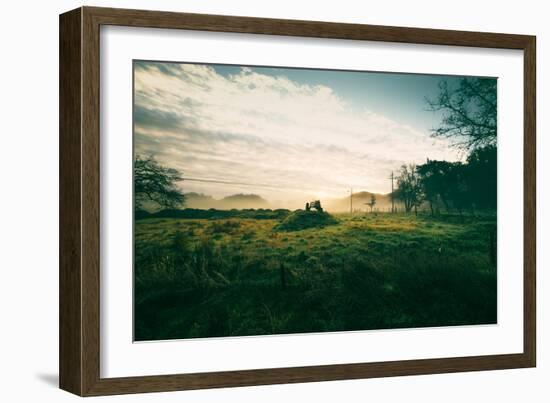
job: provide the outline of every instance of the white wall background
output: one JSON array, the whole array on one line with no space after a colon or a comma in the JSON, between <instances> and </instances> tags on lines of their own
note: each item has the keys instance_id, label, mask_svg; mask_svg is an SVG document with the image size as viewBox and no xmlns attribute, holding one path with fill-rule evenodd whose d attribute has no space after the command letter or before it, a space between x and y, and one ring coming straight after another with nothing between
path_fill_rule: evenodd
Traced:
<instances>
[{"instance_id":1,"label":"white wall background","mask_svg":"<svg viewBox=\"0 0 550 403\"><path fill-rule=\"evenodd\" d=\"M3 3L1 28L0 101L2 108L0 123L0 180L2 192L0 198L0 268L2 276L0 283L0 399L7 402L31 401L64 402L77 401L76 397L57 389L58 341L58 13L83 5L79 1L65 0L47 2L19 0ZM511 402L547 402L550 397L547 381L550 371L549 333L550 319L546 307L550 305L550 278L545 270L550 265L550 253L545 246L550 241L549 212L541 208L550 202L550 187L547 183L550 169L550 140L542 134L550 131L550 118L544 112L550 109L550 89L546 71L550 71L550 29L544 2L532 0L517 2L456 0L452 2L430 1L358 1L350 0L305 2L278 0L272 2L228 0L222 2L211 0L123 0L119 1L90 1L88 5L314 20L533 34L538 37L538 223L538 368L530 369L348 381L107 397L100 400L111 402L145 402L162 401L225 402L335 401L436 402L490 401Z\"/></svg>"}]
</instances>

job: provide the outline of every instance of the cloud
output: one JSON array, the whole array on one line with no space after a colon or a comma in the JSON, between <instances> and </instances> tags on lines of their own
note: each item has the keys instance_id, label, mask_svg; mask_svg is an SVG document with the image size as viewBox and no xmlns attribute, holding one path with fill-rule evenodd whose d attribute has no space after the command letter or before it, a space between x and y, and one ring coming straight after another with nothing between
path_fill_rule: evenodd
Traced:
<instances>
[{"instance_id":1,"label":"cloud","mask_svg":"<svg viewBox=\"0 0 550 403\"><path fill-rule=\"evenodd\" d=\"M135 71L135 136L136 152L155 155L164 163L181 170L186 176L265 185L263 192L280 198L272 188L289 194L303 192L320 195L341 195L350 187L379 192L389 192L388 175L404 163L425 161L427 157L434 159L456 159L455 153L450 150L446 141L432 139L427 133L350 103L327 86L302 84L286 77L283 70L278 71L279 75L262 74L252 68L242 67L238 73L226 76L217 73L215 69L206 65L159 63L137 63ZM235 188L186 182L186 191L201 191L207 187L210 194L224 195L234 192Z\"/></svg>"},{"instance_id":2,"label":"cloud","mask_svg":"<svg viewBox=\"0 0 550 403\"><path fill-rule=\"evenodd\" d=\"M182 116L173 112L165 112L161 110L148 109L140 105L136 105L134 109L134 123L140 127L149 127L166 130L179 129L182 125Z\"/></svg>"}]
</instances>

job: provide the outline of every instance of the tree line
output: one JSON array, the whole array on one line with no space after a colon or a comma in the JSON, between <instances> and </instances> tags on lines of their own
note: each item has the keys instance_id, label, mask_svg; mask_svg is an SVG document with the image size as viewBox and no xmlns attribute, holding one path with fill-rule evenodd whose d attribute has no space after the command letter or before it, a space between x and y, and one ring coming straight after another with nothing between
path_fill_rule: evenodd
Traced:
<instances>
[{"instance_id":1,"label":"tree line","mask_svg":"<svg viewBox=\"0 0 550 403\"><path fill-rule=\"evenodd\" d=\"M442 207L447 211L456 210L460 215L465 211L488 210L497 210L497 108L496 79L476 78L463 78L452 87L445 79L439 85L439 95L434 99L426 99L429 110L442 113L441 126L432 130L432 136L454 139L453 145L469 155L465 162L455 162L428 160L422 165L409 164L402 166L397 177L397 188L391 196L402 202L406 212L416 211L424 203L428 205L432 215Z\"/></svg>"},{"instance_id":2,"label":"tree line","mask_svg":"<svg viewBox=\"0 0 550 403\"><path fill-rule=\"evenodd\" d=\"M454 210L461 214L465 211L488 210L496 210L497 202L497 174L496 147L490 146L473 150L465 163L433 160L428 159L426 163L419 165L411 164L402 166L397 178L397 188L392 195L397 199L402 201L406 212L416 211L424 203L428 205L432 215L442 207L448 212Z\"/></svg>"}]
</instances>

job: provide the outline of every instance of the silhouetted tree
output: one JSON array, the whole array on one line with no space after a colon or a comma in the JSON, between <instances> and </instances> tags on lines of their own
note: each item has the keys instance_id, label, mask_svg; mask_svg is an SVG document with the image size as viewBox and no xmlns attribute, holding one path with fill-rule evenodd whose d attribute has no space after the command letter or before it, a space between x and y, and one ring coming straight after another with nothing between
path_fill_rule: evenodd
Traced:
<instances>
[{"instance_id":1,"label":"silhouetted tree","mask_svg":"<svg viewBox=\"0 0 550 403\"><path fill-rule=\"evenodd\" d=\"M481 200L492 199L491 193L495 193L494 194L496 204L496 184L493 192L491 188L484 188L488 185L487 178L487 171L492 169L496 170L496 163L486 167L483 162L473 166L469 158L468 163L429 160L424 164L418 166L417 171L419 175L422 186L424 197L429 203L433 215L433 207L439 200L443 203L447 212L452 208L456 209L460 214L467 209L474 208L477 199ZM479 156L482 152L474 151L471 155ZM484 201L483 207L486 208L490 205ZM495 172L495 182L496 180L496 171Z\"/></svg>"},{"instance_id":2,"label":"silhouetted tree","mask_svg":"<svg viewBox=\"0 0 550 403\"><path fill-rule=\"evenodd\" d=\"M434 210L433 206L437 201L439 193L438 190L438 184L441 180L441 176L437 174L440 172L436 168L435 163L438 161L431 161L428 159L426 164L421 165L417 166L417 172L419 173L425 199L429 204L432 217L434 214Z\"/></svg>"},{"instance_id":3,"label":"silhouetted tree","mask_svg":"<svg viewBox=\"0 0 550 403\"><path fill-rule=\"evenodd\" d=\"M409 165L402 165L401 169L397 178L397 188L394 192L395 197L403 202L406 212L410 212L414 207L416 213L416 208L422 203L422 186L420 181L420 177L416 169L416 165L411 164Z\"/></svg>"},{"instance_id":4,"label":"silhouetted tree","mask_svg":"<svg viewBox=\"0 0 550 403\"><path fill-rule=\"evenodd\" d=\"M472 193L468 187L468 183L467 178L468 174L466 165L459 162L455 162L450 164L450 169L446 176L446 181L449 198L452 202L455 209L462 215L463 211L472 206Z\"/></svg>"},{"instance_id":5,"label":"silhouetted tree","mask_svg":"<svg viewBox=\"0 0 550 403\"><path fill-rule=\"evenodd\" d=\"M497 80L490 78L461 78L457 84L451 84L446 80L440 81L439 86L440 94L434 99L427 99L429 110L443 112L441 126L432 130L432 135L436 137L452 138L456 139L455 145L463 149L467 150L496 145L497 131Z\"/></svg>"},{"instance_id":6,"label":"silhouetted tree","mask_svg":"<svg viewBox=\"0 0 550 403\"><path fill-rule=\"evenodd\" d=\"M373 194L371 194L370 201L366 203L364 203L370 207L371 214L374 207L376 204L376 196Z\"/></svg>"},{"instance_id":7,"label":"silhouetted tree","mask_svg":"<svg viewBox=\"0 0 550 403\"><path fill-rule=\"evenodd\" d=\"M471 152L467 160L467 167L466 178L471 195L472 201L476 208L494 210L497 206L497 150L495 146L486 146L488 147L479 148Z\"/></svg>"},{"instance_id":8,"label":"silhouetted tree","mask_svg":"<svg viewBox=\"0 0 550 403\"><path fill-rule=\"evenodd\" d=\"M428 201L432 216L434 213L434 205L441 201L445 207L445 208L449 212L450 193L450 188L449 175L453 168L453 163L445 161L429 160L428 158L427 163L417 166L417 171L419 175L425 200Z\"/></svg>"},{"instance_id":9,"label":"silhouetted tree","mask_svg":"<svg viewBox=\"0 0 550 403\"><path fill-rule=\"evenodd\" d=\"M146 208L148 203L155 205L160 208L175 208L183 204L185 199L181 190L176 187L176 183L183 180L180 172L175 169L162 166L151 156L144 158L137 155L134 162L134 183L135 209L138 210Z\"/></svg>"}]
</instances>

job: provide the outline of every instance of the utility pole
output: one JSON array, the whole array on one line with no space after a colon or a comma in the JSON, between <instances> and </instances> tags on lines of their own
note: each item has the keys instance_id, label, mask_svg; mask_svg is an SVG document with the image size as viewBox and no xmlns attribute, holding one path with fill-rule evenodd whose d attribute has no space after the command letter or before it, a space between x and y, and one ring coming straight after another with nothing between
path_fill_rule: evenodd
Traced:
<instances>
[{"instance_id":1,"label":"utility pole","mask_svg":"<svg viewBox=\"0 0 550 403\"><path fill-rule=\"evenodd\" d=\"M391 195L391 201L392 205L391 212L393 213L395 212L394 203L394 176L393 171L392 171L390 179L391 179L391 190L392 188Z\"/></svg>"},{"instance_id":2,"label":"utility pole","mask_svg":"<svg viewBox=\"0 0 550 403\"><path fill-rule=\"evenodd\" d=\"M352 200L353 194L353 188L350 188L350 214L354 213L353 212L353 204Z\"/></svg>"}]
</instances>

